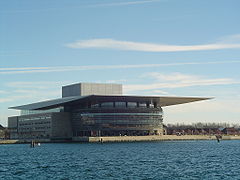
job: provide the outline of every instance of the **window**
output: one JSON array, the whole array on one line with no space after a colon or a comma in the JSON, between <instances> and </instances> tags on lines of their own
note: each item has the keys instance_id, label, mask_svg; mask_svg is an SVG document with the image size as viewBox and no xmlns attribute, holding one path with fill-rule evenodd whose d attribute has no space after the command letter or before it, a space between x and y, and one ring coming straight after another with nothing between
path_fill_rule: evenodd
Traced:
<instances>
[{"instance_id":1,"label":"window","mask_svg":"<svg viewBox=\"0 0 240 180\"><path fill-rule=\"evenodd\" d=\"M139 103L139 107L147 107L147 104L145 103L141 103L143 102Z\"/></svg>"},{"instance_id":2,"label":"window","mask_svg":"<svg viewBox=\"0 0 240 180\"><path fill-rule=\"evenodd\" d=\"M128 102L127 105L129 108L133 108L137 107L137 103L135 102Z\"/></svg>"},{"instance_id":3,"label":"window","mask_svg":"<svg viewBox=\"0 0 240 180\"><path fill-rule=\"evenodd\" d=\"M113 107L113 102L103 102L102 104L101 102L101 107L104 107L102 108L107 107Z\"/></svg>"},{"instance_id":4,"label":"window","mask_svg":"<svg viewBox=\"0 0 240 180\"><path fill-rule=\"evenodd\" d=\"M93 104L92 103L91 108L98 108L99 106L99 104Z\"/></svg>"},{"instance_id":5,"label":"window","mask_svg":"<svg viewBox=\"0 0 240 180\"><path fill-rule=\"evenodd\" d=\"M115 107L126 107L126 102L115 102Z\"/></svg>"},{"instance_id":6,"label":"window","mask_svg":"<svg viewBox=\"0 0 240 180\"><path fill-rule=\"evenodd\" d=\"M151 102L149 105L150 108L154 108L154 106Z\"/></svg>"}]
</instances>

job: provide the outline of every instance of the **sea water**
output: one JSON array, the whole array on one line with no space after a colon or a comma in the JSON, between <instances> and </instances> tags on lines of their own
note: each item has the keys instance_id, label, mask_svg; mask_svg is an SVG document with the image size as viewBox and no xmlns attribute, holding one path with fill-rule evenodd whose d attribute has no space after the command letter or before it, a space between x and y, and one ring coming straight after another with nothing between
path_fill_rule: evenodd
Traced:
<instances>
[{"instance_id":1,"label":"sea water","mask_svg":"<svg viewBox=\"0 0 240 180\"><path fill-rule=\"evenodd\" d=\"M120 179L129 180L134 179L139 180L162 179L166 180L173 179L240 179L240 140L234 140L217 142L218 141L176 141L154 142L120 143L75 143L43 144L32 149L29 144L0 145L0 179L60 179L64 180L77 179Z\"/></svg>"}]
</instances>

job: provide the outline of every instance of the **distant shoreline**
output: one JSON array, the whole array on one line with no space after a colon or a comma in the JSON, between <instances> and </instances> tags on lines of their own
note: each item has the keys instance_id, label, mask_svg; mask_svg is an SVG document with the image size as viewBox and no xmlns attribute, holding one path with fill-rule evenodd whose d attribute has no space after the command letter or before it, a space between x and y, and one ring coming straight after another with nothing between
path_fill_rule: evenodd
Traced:
<instances>
[{"instance_id":1,"label":"distant shoreline","mask_svg":"<svg viewBox=\"0 0 240 180\"><path fill-rule=\"evenodd\" d=\"M183 136L169 135L158 136L154 135L156 136L117 136L97 137L74 137L73 140L58 140L42 139L38 139L34 140L37 142L44 143L65 143L84 142L92 143L117 142L132 142L151 141L168 141L195 140L216 140L216 136L202 135L181 135ZM32 141L30 140L0 140L0 144L20 144L29 143ZM240 136L230 136L224 135L226 136L222 136L222 140L240 140Z\"/></svg>"}]
</instances>

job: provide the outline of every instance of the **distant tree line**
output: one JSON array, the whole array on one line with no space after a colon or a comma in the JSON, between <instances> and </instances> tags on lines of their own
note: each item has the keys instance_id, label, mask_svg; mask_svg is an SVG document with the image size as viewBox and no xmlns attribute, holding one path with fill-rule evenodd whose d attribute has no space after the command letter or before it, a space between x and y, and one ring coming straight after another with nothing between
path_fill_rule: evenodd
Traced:
<instances>
[{"instance_id":1,"label":"distant tree line","mask_svg":"<svg viewBox=\"0 0 240 180\"><path fill-rule=\"evenodd\" d=\"M198 122L196 123L189 124L181 123L171 124L167 124L167 127L170 128L228 128L232 127L236 128L240 128L240 124L236 124L224 123L206 123Z\"/></svg>"}]
</instances>

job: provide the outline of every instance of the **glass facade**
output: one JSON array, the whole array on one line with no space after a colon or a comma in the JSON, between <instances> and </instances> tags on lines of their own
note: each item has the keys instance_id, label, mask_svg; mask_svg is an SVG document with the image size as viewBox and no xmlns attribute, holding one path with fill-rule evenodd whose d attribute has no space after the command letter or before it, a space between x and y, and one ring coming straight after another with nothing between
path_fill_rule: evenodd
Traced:
<instances>
[{"instance_id":1,"label":"glass facade","mask_svg":"<svg viewBox=\"0 0 240 180\"><path fill-rule=\"evenodd\" d=\"M163 112L161 107L159 107L157 103L148 102L118 101L104 102L98 101L100 102L87 102L91 105L87 107L73 106L71 107L72 111L72 118L73 136L110 136L133 135L147 135L162 134L163 128Z\"/></svg>"},{"instance_id":2,"label":"glass facade","mask_svg":"<svg viewBox=\"0 0 240 180\"><path fill-rule=\"evenodd\" d=\"M91 97L87 97L78 101L74 101L62 104L57 108L53 108L46 110L34 110L22 111L22 115L18 117L18 132L23 136L27 134L44 137L44 135L49 136L52 118L50 114L55 114L56 125L52 126L56 129L56 133L60 132L64 129L63 122L69 121L71 129L71 134L74 136L127 136L150 135L158 135L163 134L163 112L158 99L149 97L137 97L131 96L127 97L121 96L93 96ZM67 113L70 115L64 119L60 113Z\"/></svg>"}]
</instances>

